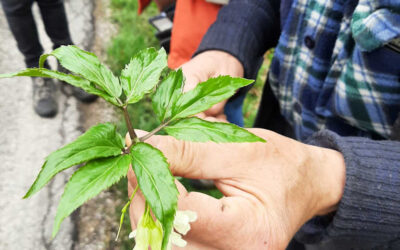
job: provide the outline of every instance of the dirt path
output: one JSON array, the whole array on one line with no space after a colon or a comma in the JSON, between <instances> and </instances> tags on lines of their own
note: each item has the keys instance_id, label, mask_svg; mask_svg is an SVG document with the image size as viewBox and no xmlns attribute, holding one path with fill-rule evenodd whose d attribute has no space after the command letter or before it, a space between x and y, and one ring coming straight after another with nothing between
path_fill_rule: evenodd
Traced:
<instances>
[{"instance_id":1,"label":"dirt path","mask_svg":"<svg viewBox=\"0 0 400 250\"><path fill-rule=\"evenodd\" d=\"M56 208L66 182L70 174L70 170L58 175L55 180L33 197L26 200L21 199L34 180L40 169L46 155L61 146L73 140L88 126L101 121L110 121L114 113L101 101L88 105L79 104L74 98L59 94L59 113L54 119L44 119L37 116L32 109L31 84L30 78L0 79L0 217L0 248L9 250L20 249L28 250L53 249L61 250L68 249L107 249L101 244L93 247L81 245L77 242L79 231L76 226L80 220L77 213L65 220L57 237L51 242L51 231ZM80 47L98 52L103 50L104 41L111 33L107 33L103 22L95 20L98 9L93 3L100 6L106 4L108 0L95 1L91 0L66 0L65 3L73 41ZM13 72L24 68L23 58L17 49L14 39L10 33L2 10L0 10L0 73ZM33 7L43 45L46 51L51 50L51 44L44 31L37 6ZM101 33L102 41L97 38ZM100 236L96 241L103 241ZM98 226L95 230L102 230Z\"/></svg>"}]
</instances>

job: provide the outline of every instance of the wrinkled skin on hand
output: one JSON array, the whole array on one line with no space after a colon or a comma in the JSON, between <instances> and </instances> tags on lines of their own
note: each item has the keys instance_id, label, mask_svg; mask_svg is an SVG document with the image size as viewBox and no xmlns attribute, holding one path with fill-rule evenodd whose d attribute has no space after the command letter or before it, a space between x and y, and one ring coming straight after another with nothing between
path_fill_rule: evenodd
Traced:
<instances>
[{"instance_id":1,"label":"wrinkled skin on hand","mask_svg":"<svg viewBox=\"0 0 400 250\"><path fill-rule=\"evenodd\" d=\"M210 50L197 55L193 59L182 65L181 67L186 79L184 90L185 92L194 88L198 83L206 81L210 78L215 77L222 75L229 75L233 77L243 77L244 71L242 64L234 57L226 52L220 51L216 51ZM227 100L222 102L215 105L211 108L202 114L198 114L200 118L205 117L214 117L220 120L226 120L224 113L224 107Z\"/></svg>"},{"instance_id":2,"label":"wrinkled skin on hand","mask_svg":"<svg viewBox=\"0 0 400 250\"><path fill-rule=\"evenodd\" d=\"M172 173L176 176L198 179L209 179L214 180L216 186L225 196L219 200L198 192L187 192L180 182L176 181L180 194L178 204L178 210L194 210L198 215L197 221L192 224L192 228L184 238L189 243L185 249L225 249L229 250L256 249L285 249L291 239L298 229L308 220L316 215L322 215L335 210L343 192L345 176L345 167L342 155L336 151L303 144L269 131L261 129L250 129L253 133L267 140L267 143L229 143L225 144L207 143L196 143L179 141L169 136L152 136L147 142L163 151L169 162ZM144 197L139 193L134 199L130 208L131 223L134 228L144 209ZM137 184L135 174L130 170L128 174L130 193ZM131 142L127 136L127 143ZM142 130L138 134L144 134Z\"/></svg>"}]
</instances>

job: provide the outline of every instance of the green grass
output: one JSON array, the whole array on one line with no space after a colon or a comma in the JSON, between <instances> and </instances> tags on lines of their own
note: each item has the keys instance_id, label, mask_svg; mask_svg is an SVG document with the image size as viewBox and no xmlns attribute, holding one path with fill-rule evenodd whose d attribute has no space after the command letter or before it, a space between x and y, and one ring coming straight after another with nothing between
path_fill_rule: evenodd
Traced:
<instances>
[{"instance_id":1,"label":"green grass","mask_svg":"<svg viewBox=\"0 0 400 250\"><path fill-rule=\"evenodd\" d=\"M130 61L130 58L140 50L149 47L159 47L157 39L155 37L155 30L148 22L148 18L156 15L158 11L154 4L150 5L142 15L137 15L137 0L111 0L112 22L116 24L118 28L118 32L112 39L107 51L107 63L117 76L120 74L120 70ZM269 52L263 65L260 70L255 84L246 97L243 109L245 123L245 127L252 127L255 117L269 65L272 53ZM134 128L150 131L159 125L152 108L151 97L146 97L143 101L128 108ZM125 250L132 249L133 245L133 241L128 239L128 235L131 231L129 218L126 214L117 248L118 249ZM114 186L114 190L119 199L128 201L127 190L127 180L124 179ZM191 187L188 179L179 179L189 191L197 191L202 192L217 198L223 197L221 193L218 189L204 190L197 190ZM119 130L123 135L128 131L122 117L119 123ZM119 221L120 212L124 203L116 208L116 217L115 219Z\"/></svg>"},{"instance_id":2,"label":"green grass","mask_svg":"<svg viewBox=\"0 0 400 250\"><path fill-rule=\"evenodd\" d=\"M107 50L107 63L117 76L119 75L121 70L128 64L132 56L144 48L153 47L159 48L159 44L155 36L155 30L148 22L149 18L158 14L158 10L154 4L152 4L140 15L137 14L138 4L138 0L111 0L112 22L116 24L118 28L117 34L112 38L111 43ZM137 104L129 106L128 109L135 128L149 131L158 125L157 121L152 110L151 101L151 97L146 97L146 99ZM126 132L127 130L124 122L121 117L120 128L120 132Z\"/></svg>"},{"instance_id":3,"label":"green grass","mask_svg":"<svg viewBox=\"0 0 400 250\"><path fill-rule=\"evenodd\" d=\"M107 50L108 58L108 64L113 71L119 72L130 60L130 58L140 50L149 47L159 47L157 40L154 35L155 30L148 22L149 17L157 15L158 11L155 5L151 4L140 17L137 13L138 5L137 0L111 0L111 8L112 12L111 16L111 20L118 28L118 33L113 38L110 45Z\"/></svg>"}]
</instances>

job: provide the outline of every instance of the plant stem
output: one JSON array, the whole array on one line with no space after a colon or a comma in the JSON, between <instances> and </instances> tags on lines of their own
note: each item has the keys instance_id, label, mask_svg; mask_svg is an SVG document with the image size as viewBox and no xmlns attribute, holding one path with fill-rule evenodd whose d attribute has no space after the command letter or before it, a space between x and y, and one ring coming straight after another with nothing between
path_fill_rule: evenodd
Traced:
<instances>
[{"instance_id":1,"label":"plant stem","mask_svg":"<svg viewBox=\"0 0 400 250\"><path fill-rule=\"evenodd\" d=\"M171 119L170 121L168 121L164 123L163 123L153 130L144 136L139 138L139 140L143 142L144 141L150 138L150 137L154 135L170 123Z\"/></svg>"},{"instance_id":2,"label":"plant stem","mask_svg":"<svg viewBox=\"0 0 400 250\"><path fill-rule=\"evenodd\" d=\"M118 103L118 105L119 103L122 108L123 104L122 101L118 98L116 99Z\"/></svg>"},{"instance_id":3,"label":"plant stem","mask_svg":"<svg viewBox=\"0 0 400 250\"><path fill-rule=\"evenodd\" d=\"M123 106L125 107L122 107L126 124L129 132L130 138L132 142L132 145L135 144L138 137L135 132L132 126L130 118L128 113L127 106Z\"/></svg>"},{"instance_id":4,"label":"plant stem","mask_svg":"<svg viewBox=\"0 0 400 250\"><path fill-rule=\"evenodd\" d=\"M115 241L117 241L122 227L123 219L124 221L124 216L126 212L127 209L131 203L139 187L139 185L136 185L136 187L133 192L128 202L126 203L121 212L120 223L117 235Z\"/></svg>"}]
</instances>

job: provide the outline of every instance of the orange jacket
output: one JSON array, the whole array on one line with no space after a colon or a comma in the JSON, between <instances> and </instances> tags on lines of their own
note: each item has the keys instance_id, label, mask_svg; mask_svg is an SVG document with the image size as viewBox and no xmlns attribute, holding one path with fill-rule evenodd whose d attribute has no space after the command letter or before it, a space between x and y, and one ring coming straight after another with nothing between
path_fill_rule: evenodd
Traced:
<instances>
[{"instance_id":1,"label":"orange jacket","mask_svg":"<svg viewBox=\"0 0 400 250\"><path fill-rule=\"evenodd\" d=\"M168 61L168 66L171 68L177 68L190 59L200 43L202 38L210 26L216 19L218 12L222 5L220 5L209 3L204 0L177 0L176 5L171 39L170 50ZM145 7L149 4L151 0L139 0L139 13L141 13Z\"/></svg>"}]
</instances>

